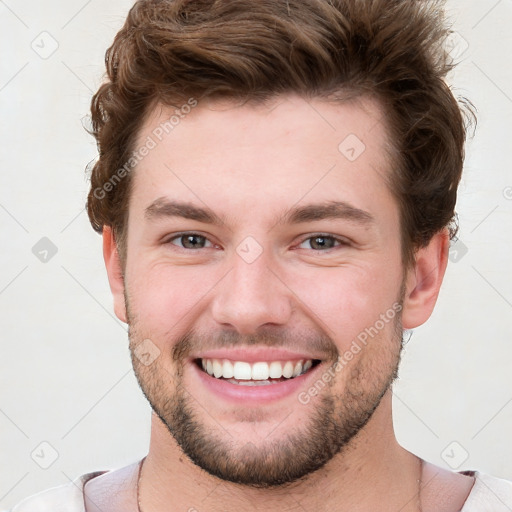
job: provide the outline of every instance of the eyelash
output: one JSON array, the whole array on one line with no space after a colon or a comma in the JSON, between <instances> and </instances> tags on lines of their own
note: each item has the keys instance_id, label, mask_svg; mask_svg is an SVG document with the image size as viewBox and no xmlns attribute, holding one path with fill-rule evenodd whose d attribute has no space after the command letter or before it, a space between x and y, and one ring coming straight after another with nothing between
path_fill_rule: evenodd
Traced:
<instances>
[{"instance_id":1,"label":"eyelash","mask_svg":"<svg viewBox=\"0 0 512 512\"><path fill-rule=\"evenodd\" d=\"M308 240L312 240L320 238L325 239L334 240L337 244L333 247L323 250L315 250L311 248L309 249L318 252L327 252L334 249L341 247L350 245L348 240L343 238L337 237L333 235L322 233L316 233L318 234L311 235L305 238L298 244L299 246L308 241Z\"/></svg>"},{"instance_id":2,"label":"eyelash","mask_svg":"<svg viewBox=\"0 0 512 512\"><path fill-rule=\"evenodd\" d=\"M190 236L194 236L203 238L209 242L213 245L214 245L206 236L196 232L183 232L185 233L180 233L164 241L164 244L167 244L176 245L171 243L175 240L178 240L184 237ZM199 250L197 249L189 249L184 247L176 246L182 249L188 251L195 250ZM209 248L211 247L206 247Z\"/></svg>"},{"instance_id":3,"label":"eyelash","mask_svg":"<svg viewBox=\"0 0 512 512\"><path fill-rule=\"evenodd\" d=\"M350 245L350 242L346 239L323 233L319 233L308 236L296 245L300 246L309 240L321 238L325 239L334 240L336 246L323 250L316 250L311 248L308 250L312 250L316 252L327 252L336 248ZM189 236L195 236L200 237L204 239L214 246L215 244L209 240L206 236L196 232L183 232L185 233L180 233L165 241L164 244L170 244L175 246L186 251L191 251L208 248L213 248L211 247L202 247L198 249L194 249L182 247L171 242L178 240L184 237Z\"/></svg>"}]
</instances>

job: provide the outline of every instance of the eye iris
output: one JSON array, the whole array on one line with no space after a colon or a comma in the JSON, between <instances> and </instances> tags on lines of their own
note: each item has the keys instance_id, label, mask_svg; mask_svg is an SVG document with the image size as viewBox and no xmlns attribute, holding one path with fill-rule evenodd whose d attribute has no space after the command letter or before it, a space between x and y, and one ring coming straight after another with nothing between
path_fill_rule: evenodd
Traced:
<instances>
[{"instance_id":1,"label":"eye iris","mask_svg":"<svg viewBox=\"0 0 512 512\"><path fill-rule=\"evenodd\" d=\"M318 236L320 237L316 237L312 238L310 244L313 249L328 249L334 247L334 239L331 237L324 237Z\"/></svg>"},{"instance_id":2,"label":"eye iris","mask_svg":"<svg viewBox=\"0 0 512 512\"><path fill-rule=\"evenodd\" d=\"M188 248L192 248L192 249L200 247L204 247L205 240L203 236L190 234L192 235L182 235L181 240L183 247Z\"/></svg>"}]
</instances>

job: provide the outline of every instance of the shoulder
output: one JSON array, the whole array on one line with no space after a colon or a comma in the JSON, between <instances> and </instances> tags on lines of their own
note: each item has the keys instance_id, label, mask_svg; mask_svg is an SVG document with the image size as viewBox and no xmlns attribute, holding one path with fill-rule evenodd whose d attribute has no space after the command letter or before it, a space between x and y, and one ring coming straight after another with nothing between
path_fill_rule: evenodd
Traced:
<instances>
[{"instance_id":1,"label":"shoulder","mask_svg":"<svg viewBox=\"0 0 512 512\"><path fill-rule=\"evenodd\" d=\"M483 473L474 471L475 482L461 512L479 512L485 510L491 510L494 512L510 512L512 509L512 482Z\"/></svg>"},{"instance_id":2,"label":"shoulder","mask_svg":"<svg viewBox=\"0 0 512 512\"><path fill-rule=\"evenodd\" d=\"M11 509L11 512L85 512L83 492L85 484L92 479L101 475L105 472L101 472L86 473L73 481L61 486L49 489L27 498Z\"/></svg>"},{"instance_id":3,"label":"shoulder","mask_svg":"<svg viewBox=\"0 0 512 512\"><path fill-rule=\"evenodd\" d=\"M439 512L460 511L471 492L475 479L471 474L458 473L444 469L426 461L425 460L422 475L421 498L425 510Z\"/></svg>"},{"instance_id":4,"label":"shoulder","mask_svg":"<svg viewBox=\"0 0 512 512\"><path fill-rule=\"evenodd\" d=\"M128 466L112 471L107 472L96 478L92 479L85 484L83 494L87 512L126 512L137 509L137 483L142 460Z\"/></svg>"},{"instance_id":5,"label":"shoulder","mask_svg":"<svg viewBox=\"0 0 512 512\"><path fill-rule=\"evenodd\" d=\"M424 479L422 493L426 506L425 510L440 512L456 510L462 512L512 512L512 482L495 477L478 471L470 471L454 472L436 466L430 463L425 463L424 470Z\"/></svg>"},{"instance_id":6,"label":"shoulder","mask_svg":"<svg viewBox=\"0 0 512 512\"><path fill-rule=\"evenodd\" d=\"M126 467L111 471L99 471L85 474L64 485L46 490L30 497L17 504L10 512L95 512L99 510L103 512L107 510L114 512L131 510L133 503L136 503L136 486L138 473L140 465L140 461Z\"/></svg>"}]
</instances>

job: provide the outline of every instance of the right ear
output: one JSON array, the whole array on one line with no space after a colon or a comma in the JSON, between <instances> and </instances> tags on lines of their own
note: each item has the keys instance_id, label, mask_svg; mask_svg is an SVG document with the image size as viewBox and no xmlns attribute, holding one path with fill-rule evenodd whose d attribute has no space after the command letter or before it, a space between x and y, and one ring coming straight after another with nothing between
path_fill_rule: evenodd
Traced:
<instances>
[{"instance_id":1,"label":"right ear","mask_svg":"<svg viewBox=\"0 0 512 512\"><path fill-rule=\"evenodd\" d=\"M103 226L103 254L108 278L114 301L114 312L119 319L127 324L127 319L124 289L124 281L121 263L113 231L109 226Z\"/></svg>"}]
</instances>

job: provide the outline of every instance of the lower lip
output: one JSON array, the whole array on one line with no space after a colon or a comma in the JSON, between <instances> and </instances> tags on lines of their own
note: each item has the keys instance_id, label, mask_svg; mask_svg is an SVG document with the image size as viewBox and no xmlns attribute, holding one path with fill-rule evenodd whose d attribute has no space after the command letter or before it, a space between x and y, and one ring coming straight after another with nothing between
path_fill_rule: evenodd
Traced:
<instances>
[{"instance_id":1,"label":"lower lip","mask_svg":"<svg viewBox=\"0 0 512 512\"><path fill-rule=\"evenodd\" d=\"M229 382L224 379L218 379L201 370L194 361L191 366L203 385L213 393L225 399L239 403L261 404L279 400L298 394L306 385L319 368L324 365L318 364L314 367L304 374L288 380L267 385L240 385Z\"/></svg>"}]
</instances>

